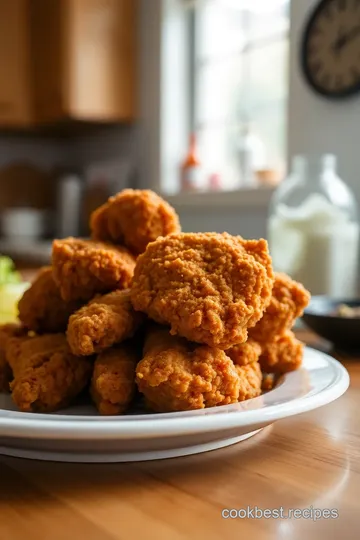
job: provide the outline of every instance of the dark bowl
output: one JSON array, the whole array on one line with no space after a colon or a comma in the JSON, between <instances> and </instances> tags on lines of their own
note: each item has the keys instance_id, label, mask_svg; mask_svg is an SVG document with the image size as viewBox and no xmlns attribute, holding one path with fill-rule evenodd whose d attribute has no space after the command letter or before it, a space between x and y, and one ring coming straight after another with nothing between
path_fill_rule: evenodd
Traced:
<instances>
[{"instance_id":1,"label":"dark bowl","mask_svg":"<svg viewBox=\"0 0 360 540\"><path fill-rule=\"evenodd\" d=\"M303 316L303 320L308 327L320 336L334 344L337 348L349 351L360 351L360 317L349 318L333 315L339 305L345 304L351 307L360 307L360 299L355 300L343 299L331 299L325 296L313 296L309 305L305 311Z\"/></svg>"}]
</instances>

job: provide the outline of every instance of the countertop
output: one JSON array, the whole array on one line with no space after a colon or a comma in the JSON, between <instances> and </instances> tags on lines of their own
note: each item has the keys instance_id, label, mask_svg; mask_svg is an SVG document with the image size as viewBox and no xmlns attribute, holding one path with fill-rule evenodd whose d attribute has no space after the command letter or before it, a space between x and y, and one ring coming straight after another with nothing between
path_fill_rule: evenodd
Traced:
<instances>
[{"instance_id":1,"label":"countertop","mask_svg":"<svg viewBox=\"0 0 360 540\"><path fill-rule=\"evenodd\" d=\"M49 264L51 259L52 241L48 240L24 242L14 242L0 238L0 254L6 255L12 258L16 262L22 264L34 265L40 266Z\"/></svg>"},{"instance_id":2,"label":"countertop","mask_svg":"<svg viewBox=\"0 0 360 540\"><path fill-rule=\"evenodd\" d=\"M288 539L357 539L360 519L360 359L342 358L351 376L351 386L347 393L334 403L312 412L274 424L248 440L228 448L194 456L156 462L109 465L90 465L47 463L0 457L1 498L0 507L0 538L6 540L64 540L69 537L78 540L146 539L153 538L168 540L193 539L201 540L222 539ZM248 506L262 508L327 508L339 513L338 519L222 519L222 509L240 509ZM308 342L318 344L313 335L302 332L300 336Z\"/></svg>"}]
</instances>

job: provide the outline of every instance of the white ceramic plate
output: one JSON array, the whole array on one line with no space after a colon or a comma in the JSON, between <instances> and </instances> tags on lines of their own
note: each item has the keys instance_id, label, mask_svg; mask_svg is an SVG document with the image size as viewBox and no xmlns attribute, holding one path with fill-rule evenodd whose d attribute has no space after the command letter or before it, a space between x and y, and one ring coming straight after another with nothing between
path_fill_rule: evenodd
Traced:
<instances>
[{"instance_id":1,"label":"white ceramic plate","mask_svg":"<svg viewBox=\"0 0 360 540\"><path fill-rule=\"evenodd\" d=\"M23 413L16 411L9 395L0 394L0 454L35 459L76 462L121 462L160 459L192 454L224 447L246 439L274 421L309 411L329 403L341 396L349 386L349 377L347 371L339 362L323 353L306 347L302 369L283 376L275 389L262 396L242 403L194 411L162 414L137 414L114 417L99 417L91 405L71 407L56 414L41 414Z\"/></svg>"}]
</instances>

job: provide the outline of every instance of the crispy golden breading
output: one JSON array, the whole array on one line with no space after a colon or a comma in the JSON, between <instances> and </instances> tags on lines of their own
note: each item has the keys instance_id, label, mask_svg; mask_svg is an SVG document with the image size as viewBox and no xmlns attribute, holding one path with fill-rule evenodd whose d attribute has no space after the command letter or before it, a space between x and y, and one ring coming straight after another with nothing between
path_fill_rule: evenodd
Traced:
<instances>
[{"instance_id":1,"label":"crispy golden breading","mask_svg":"<svg viewBox=\"0 0 360 540\"><path fill-rule=\"evenodd\" d=\"M60 289L61 295L64 300L82 300L87 301L91 299L97 294L103 294L116 289L123 289L129 287L135 265L135 259L126 248L103 243L70 238L60 240L54 240L53 245L52 259L54 279Z\"/></svg>"},{"instance_id":2,"label":"crispy golden breading","mask_svg":"<svg viewBox=\"0 0 360 540\"><path fill-rule=\"evenodd\" d=\"M64 334L49 334L30 338L13 338L9 340L6 351L8 359L13 371L14 379L10 385L13 401L22 412L48 412L55 411L69 404L83 389L90 380L92 368L92 362L87 358L79 358L70 353Z\"/></svg>"},{"instance_id":3,"label":"crispy golden breading","mask_svg":"<svg viewBox=\"0 0 360 540\"><path fill-rule=\"evenodd\" d=\"M68 347L65 334L61 333L55 334L46 334L39 336L26 336L12 337L7 340L6 347L6 358L14 373L18 370L21 370L23 361L27 366L28 359L41 353L45 353L57 350L67 349Z\"/></svg>"},{"instance_id":4,"label":"crispy golden breading","mask_svg":"<svg viewBox=\"0 0 360 540\"><path fill-rule=\"evenodd\" d=\"M0 325L0 392L9 392L9 384L12 378L12 371L6 359L6 347L9 339L16 336L20 336L26 333L25 329L21 325L10 323L12 324L8 324Z\"/></svg>"},{"instance_id":5,"label":"crispy golden breading","mask_svg":"<svg viewBox=\"0 0 360 540\"><path fill-rule=\"evenodd\" d=\"M226 350L226 354L232 359L235 365L244 366L258 361L261 353L261 346L256 342L254 340L248 339L245 343L239 344L232 347Z\"/></svg>"},{"instance_id":6,"label":"crispy golden breading","mask_svg":"<svg viewBox=\"0 0 360 540\"><path fill-rule=\"evenodd\" d=\"M147 320L146 331L146 338L143 345L143 358L150 351L153 355L159 353L166 351L168 349L176 350L182 353L187 353L190 349L195 347L196 345L183 338L177 336L176 338L170 334L170 328L159 325Z\"/></svg>"},{"instance_id":7,"label":"crispy golden breading","mask_svg":"<svg viewBox=\"0 0 360 540\"><path fill-rule=\"evenodd\" d=\"M296 339L294 333L289 331L274 342L270 342L264 346L259 360L262 370L265 372L281 374L296 370L301 366L303 355L303 345L300 341Z\"/></svg>"},{"instance_id":8,"label":"crispy golden breading","mask_svg":"<svg viewBox=\"0 0 360 540\"><path fill-rule=\"evenodd\" d=\"M135 309L144 312L157 323L171 325L171 334L177 334L193 341L224 349L247 340L247 328L254 326L261 317L270 300L273 281L272 265L266 240L246 240L223 233L184 233L161 238L149 244L145 252L137 259L131 291L131 298Z\"/></svg>"},{"instance_id":9,"label":"crispy golden breading","mask_svg":"<svg viewBox=\"0 0 360 540\"><path fill-rule=\"evenodd\" d=\"M259 363L256 361L246 365L235 365L240 381L239 395L238 400L239 402L254 398L261 394L262 378L262 374L261 369Z\"/></svg>"},{"instance_id":10,"label":"crispy golden breading","mask_svg":"<svg viewBox=\"0 0 360 540\"><path fill-rule=\"evenodd\" d=\"M48 333L65 332L70 315L80 308L82 303L78 301L65 302L61 297L59 289L54 280L51 267L45 267L40 270L30 288L26 290L18 304L19 314L19 318L28 329L39 333Z\"/></svg>"},{"instance_id":11,"label":"crispy golden breading","mask_svg":"<svg viewBox=\"0 0 360 540\"><path fill-rule=\"evenodd\" d=\"M144 352L144 357L139 363L136 370L136 380L139 391L143 393L149 407L155 411L162 412L167 412L189 410L228 404L252 397L259 394L261 383L261 374L258 366L235 367L233 362L222 350L202 345L192 344L181 338L170 336L167 328L150 331L145 341Z\"/></svg>"},{"instance_id":12,"label":"crispy golden breading","mask_svg":"<svg viewBox=\"0 0 360 540\"><path fill-rule=\"evenodd\" d=\"M137 190L127 189L108 199L110 200L92 213L90 223L93 238L126 246L136 254L142 253L146 248L147 244L157 239L158 237L180 232L180 226L178 217L174 209L165 201L155 193L149 190Z\"/></svg>"},{"instance_id":13,"label":"crispy golden breading","mask_svg":"<svg viewBox=\"0 0 360 540\"><path fill-rule=\"evenodd\" d=\"M273 389L275 385L276 381L276 377L275 374L271 373L263 373L262 380L262 386L261 388L262 392L267 392Z\"/></svg>"},{"instance_id":14,"label":"crispy golden breading","mask_svg":"<svg viewBox=\"0 0 360 540\"><path fill-rule=\"evenodd\" d=\"M128 290L119 290L95 298L70 317L67 333L67 338L72 352L76 355L91 355L102 351L133 336L140 325L143 318L142 314L134 311L130 299L130 291Z\"/></svg>"},{"instance_id":15,"label":"crispy golden breading","mask_svg":"<svg viewBox=\"0 0 360 540\"><path fill-rule=\"evenodd\" d=\"M133 346L128 343L124 343L115 347L102 352L98 356L95 362L91 385L91 394L98 410L103 415L116 415L121 414L127 410L133 398L136 389L135 380L135 372L136 364L139 359L138 355Z\"/></svg>"},{"instance_id":16,"label":"crispy golden breading","mask_svg":"<svg viewBox=\"0 0 360 540\"><path fill-rule=\"evenodd\" d=\"M270 303L263 316L253 329L249 330L249 336L260 343L265 345L283 334L293 326L296 318L302 315L304 309L308 304L310 300L310 293L299 283L293 280L285 274L281 273L275 273L275 279Z\"/></svg>"}]
</instances>

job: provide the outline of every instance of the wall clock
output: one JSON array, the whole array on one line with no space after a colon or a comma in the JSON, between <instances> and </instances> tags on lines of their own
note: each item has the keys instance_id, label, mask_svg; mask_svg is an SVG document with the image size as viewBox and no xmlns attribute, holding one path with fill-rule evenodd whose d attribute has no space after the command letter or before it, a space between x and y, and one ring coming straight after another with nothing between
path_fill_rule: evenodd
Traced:
<instances>
[{"instance_id":1,"label":"wall clock","mask_svg":"<svg viewBox=\"0 0 360 540\"><path fill-rule=\"evenodd\" d=\"M301 57L303 70L306 80L316 92L329 98L339 99L352 95L360 91L360 0L322 0L311 14L306 25L302 45Z\"/></svg>"}]
</instances>

